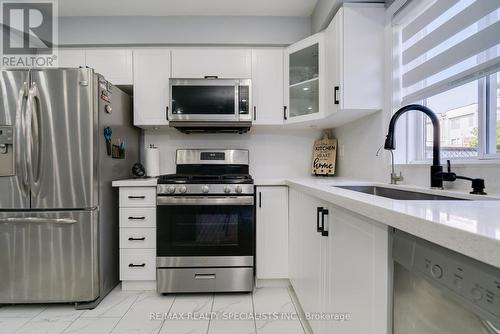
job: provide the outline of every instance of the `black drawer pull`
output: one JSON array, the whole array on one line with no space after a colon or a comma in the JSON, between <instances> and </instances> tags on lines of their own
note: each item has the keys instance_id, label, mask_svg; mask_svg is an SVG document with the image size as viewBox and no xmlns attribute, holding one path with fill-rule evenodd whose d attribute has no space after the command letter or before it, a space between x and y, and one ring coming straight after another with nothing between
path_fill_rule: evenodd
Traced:
<instances>
[{"instance_id":1,"label":"black drawer pull","mask_svg":"<svg viewBox=\"0 0 500 334\"><path fill-rule=\"evenodd\" d=\"M329 235L328 230L325 230L325 215L327 215L329 214L329 210L327 209L323 209L321 212L321 235L323 236L327 236Z\"/></svg>"},{"instance_id":2,"label":"black drawer pull","mask_svg":"<svg viewBox=\"0 0 500 334\"><path fill-rule=\"evenodd\" d=\"M137 238L129 237L128 240L131 241L144 241L146 238L145 237Z\"/></svg>"},{"instance_id":3,"label":"black drawer pull","mask_svg":"<svg viewBox=\"0 0 500 334\"><path fill-rule=\"evenodd\" d=\"M139 217L129 216L128 219L131 220L145 220L146 217L142 216L143 217Z\"/></svg>"},{"instance_id":4,"label":"black drawer pull","mask_svg":"<svg viewBox=\"0 0 500 334\"><path fill-rule=\"evenodd\" d=\"M140 267L145 267L146 265L145 263L139 264L135 264L131 263L130 265L129 263L129 267L133 268Z\"/></svg>"},{"instance_id":5,"label":"black drawer pull","mask_svg":"<svg viewBox=\"0 0 500 334\"><path fill-rule=\"evenodd\" d=\"M322 232L322 229L320 225L320 216L321 212L325 209L322 207L317 207L317 212L316 216L317 220L316 222L317 224L316 228L317 226L317 232Z\"/></svg>"},{"instance_id":6,"label":"black drawer pull","mask_svg":"<svg viewBox=\"0 0 500 334\"><path fill-rule=\"evenodd\" d=\"M129 195L128 198L131 199L145 199L146 196L142 195L144 196L137 196Z\"/></svg>"}]
</instances>

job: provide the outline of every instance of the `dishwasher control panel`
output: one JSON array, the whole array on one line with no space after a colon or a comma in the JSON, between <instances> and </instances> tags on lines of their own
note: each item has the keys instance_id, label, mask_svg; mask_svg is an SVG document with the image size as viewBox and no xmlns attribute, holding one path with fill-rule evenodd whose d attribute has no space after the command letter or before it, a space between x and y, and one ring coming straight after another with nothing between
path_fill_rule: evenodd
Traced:
<instances>
[{"instance_id":1,"label":"dishwasher control panel","mask_svg":"<svg viewBox=\"0 0 500 334\"><path fill-rule=\"evenodd\" d=\"M11 176L15 175L15 154L14 133L14 127L12 126L0 125L0 176Z\"/></svg>"},{"instance_id":2,"label":"dishwasher control panel","mask_svg":"<svg viewBox=\"0 0 500 334\"><path fill-rule=\"evenodd\" d=\"M396 231L393 240L393 259L411 271L425 277L442 291L479 315L495 324L500 325L500 269L478 261L448 249L400 231Z\"/></svg>"}]
</instances>

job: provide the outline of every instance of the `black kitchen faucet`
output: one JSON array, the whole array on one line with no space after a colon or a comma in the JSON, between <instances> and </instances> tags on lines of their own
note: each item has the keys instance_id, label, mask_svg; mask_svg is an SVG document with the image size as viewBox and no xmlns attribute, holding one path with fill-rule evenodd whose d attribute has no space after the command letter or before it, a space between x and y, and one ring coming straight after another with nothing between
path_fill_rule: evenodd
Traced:
<instances>
[{"instance_id":1,"label":"black kitchen faucet","mask_svg":"<svg viewBox=\"0 0 500 334\"><path fill-rule=\"evenodd\" d=\"M400 108L392 117L389 124L388 134L385 141L384 148L388 150L395 150L395 129L396 123L400 116L409 111L414 110L419 111L427 115L431 120L433 127L433 160L430 169L430 180L431 188L443 189L443 181L448 181L452 182L458 179L468 180L472 182L472 189L471 194L478 194L485 195L484 189L485 185L484 179L474 178L476 179L457 175L451 171L450 161L448 159L448 167L447 172L443 172L443 168L440 162L440 125L439 120L435 113L429 108L422 105L412 104Z\"/></svg>"}]
</instances>

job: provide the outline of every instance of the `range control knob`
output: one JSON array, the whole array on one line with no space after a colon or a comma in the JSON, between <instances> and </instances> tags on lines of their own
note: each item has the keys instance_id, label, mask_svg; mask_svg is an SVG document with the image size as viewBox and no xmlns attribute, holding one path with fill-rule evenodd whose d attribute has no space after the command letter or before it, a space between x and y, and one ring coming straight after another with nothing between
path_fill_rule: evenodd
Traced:
<instances>
[{"instance_id":1,"label":"range control knob","mask_svg":"<svg viewBox=\"0 0 500 334\"><path fill-rule=\"evenodd\" d=\"M439 265L436 264L432 266L431 271L432 276L437 279L442 278L443 274L443 270L442 269Z\"/></svg>"},{"instance_id":2,"label":"range control knob","mask_svg":"<svg viewBox=\"0 0 500 334\"><path fill-rule=\"evenodd\" d=\"M181 193L186 193L187 189L186 186L182 185L184 186L180 186L179 191Z\"/></svg>"},{"instance_id":3,"label":"range control knob","mask_svg":"<svg viewBox=\"0 0 500 334\"><path fill-rule=\"evenodd\" d=\"M480 301L482 299L483 295L482 291L478 288L476 287L471 290L471 295L474 301Z\"/></svg>"},{"instance_id":4,"label":"range control knob","mask_svg":"<svg viewBox=\"0 0 500 334\"><path fill-rule=\"evenodd\" d=\"M229 186L225 186L224 189L224 193L230 193L231 192L231 188Z\"/></svg>"},{"instance_id":5,"label":"range control knob","mask_svg":"<svg viewBox=\"0 0 500 334\"><path fill-rule=\"evenodd\" d=\"M174 186L168 186L167 189L168 193L172 194L175 193L175 189L176 190Z\"/></svg>"},{"instance_id":6,"label":"range control knob","mask_svg":"<svg viewBox=\"0 0 500 334\"><path fill-rule=\"evenodd\" d=\"M209 186L207 185L203 185L201 188L202 192L204 193L208 193L209 191Z\"/></svg>"},{"instance_id":7,"label":"range control knob","mask_svg":"<svg viewBox=\"0 0 500 334\"><path fill-rule=\"evenodd\" d=\"M243 189L242 188L242 187L238 185L235 189L236 193L241 194Z\"/></svg>"}]
</instances>

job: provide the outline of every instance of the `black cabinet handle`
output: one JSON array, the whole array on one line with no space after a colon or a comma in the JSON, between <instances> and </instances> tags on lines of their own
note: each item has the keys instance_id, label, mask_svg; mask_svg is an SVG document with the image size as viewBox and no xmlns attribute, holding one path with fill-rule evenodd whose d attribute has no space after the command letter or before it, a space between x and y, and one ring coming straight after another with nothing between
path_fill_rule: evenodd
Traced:
<instances>
[{"instance_id":1,"label":"black cabinet handle","mask_svg":"<svg viewBox=\"0 0 500 334\"><path fill-rule=\"evenodd\" d=\"M262 206L262 195L260 191L259 193L259 208L263 207Z\"/></svg>"},{"instance_id":2,"label":"black cabinet handle","mask_svg":"<svg viewBox=\"0 0 500 334\"><path fill-rule=\"evenodd\" d=\"M167 107L166 105L166 118L167 122L169 119L168 115L169 109L168 105Z\"/></svg>"},{"instance_id":3,"label":"black cabinet handle","mask_svg":"<svg viewBox=\"0 0 500 334\"><path fill-rule=\"evenodd\" d=\"M329 235L328 230L325 230L325 216L329 214L329 210L327 209L323 209L321 212L321 235L323 236L327 236Z\"/></svg>"},{"instance_id":4,"label":"black cabinet handle","mask_svg":"<svg viewBox=\"0 0 500 334\"><path fill-rule=\"evenodd\" d=\"M137 217L129 216L128 219L131 220L145 220L146 217L142 216L143 217Z\"/></svg>"},{"instance_id":5,"label":"black cabinet handle","mask_svg":"<svg viewBox=\"0 0 500 334\"><path fill-rule=\"evenodd\" d=\"M133 196L131 195L127 197L130 199L145 199L145 196Z\"/></svg>"},{"instance_id":6,"label":"black cabinet handle","mask_svg":"<svg viewBox=\"0 0 500 334\"><path fill-rule=\"evenodd\" d=\"M218 79L218 76L216 75L205 75L204 78L207 79Z\"/></svg>"},{"instance_id":7,"label":"black cabinet handle","mask_svg":"<svg viewBox=\"0 0 500 334\"><path fill-rule=\"evenodd\" d=\"M334 89L334 104L339 104L338 95L339 90L340 88L339 86L335 86Z\"/></svg>"},{"instance_id":8,"label":"black cabinet handle","mask_svg":"<svg viewBox=\"0 0 500 334\"><path fill-rule=\"evenodd\" d=\"M287 120L287 106L284 106L284 120Z\"/></svg>"},{"instance_id":9,"label":"black cabinet handle","mask_svg":"<svg viewBox=\"0 0 500 334\"><path fill-rule=\"evenodd\" d=\"M316 214L317 222L317 232L322 232L322 229L320 225L320 218L321 212L325 209L322 207L317 207L317 216Z\"/></svg>"},{"instance_id":10,"label":"black cabinet handle","mask_svg":"<svg viewBox=\"0 0 500 334\"><path fill-rule=\"evenodd\" d=\"M131 241L144 241L146 238L145 237L137 238L129 237L128 240Z\"/></svg>"},{"instance_id":11,"label":"black cabinet handle","mask_svg":"<svg viewBox=\"0 0 500 334\"><path fill-rule=\"evenodd\" d=\"M129 263L129 267L134 267L132 268L137 267L145 267L146 264L145 263L139 264L135 264L131 263L130 265Z\"/></svg>"},{"instance_id":12,"label":"black cabinet handle","mask_svg":"<svg viewBox=\"0 0 500 334\"><path fill-rule=\"evenodd\" d=\"M253 107L254 115L254 122L256 119L256 106Z\"/></svg>"}]
</instances>

